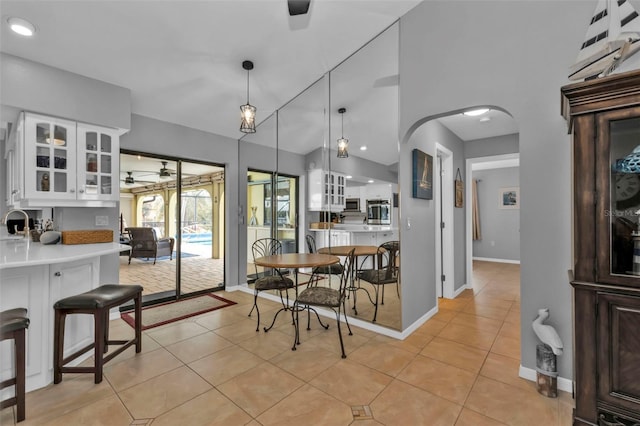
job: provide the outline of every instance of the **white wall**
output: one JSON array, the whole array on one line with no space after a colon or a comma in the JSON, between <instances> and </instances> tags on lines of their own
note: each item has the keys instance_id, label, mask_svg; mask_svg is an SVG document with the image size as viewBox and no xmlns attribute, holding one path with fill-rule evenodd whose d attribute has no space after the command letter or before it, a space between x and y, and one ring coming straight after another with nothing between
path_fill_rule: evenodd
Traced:
<instances>
[{"instance_id":1,"label":"white wall","mask_svg":"<svg viewBox=\"0 0 640 426\"><path fill-rule=\"evenodd\" d=\"M551 311L550 323L558 330L566 349L558 361L560 376L572 378L572 342L571 293L566 271L571 268L571 149L566 124L560 114L560 87L569 83L566 76L582 42L596 2L528 1L424 1L401 19L400 100L401 171L410 168L410 150L415 144L414 131L426 120L477 105L499 106L513 115L519 127L521 190L521 362L524 367L535 368L535 348L537 340L530 326L538 308L547 306ZM423 277L431 274L433 263L415 262L410 282L403 274L403 321L415 320L435 305L435 292L426 293ZM403 233L402 244L407 243L412 250L432 252L433 207L429 204L405 203L403 198L401 215L412 215L412 228L418 232Z\"/></svg>"},{"instance_id":2,"label":"white wall","mask_svg":"<svg viewBox=\"0 0 640 426\"><path fill-rule=\"evenodd\" d=\"M479 181L477 187L480 223L481 229L481 239L473 241L473 257L516 261L520 261L520 209L500 209L500 188L519 187L519 167L513 167L496 169L473 171L473 178Z\"/></svg>"}]
</instances>

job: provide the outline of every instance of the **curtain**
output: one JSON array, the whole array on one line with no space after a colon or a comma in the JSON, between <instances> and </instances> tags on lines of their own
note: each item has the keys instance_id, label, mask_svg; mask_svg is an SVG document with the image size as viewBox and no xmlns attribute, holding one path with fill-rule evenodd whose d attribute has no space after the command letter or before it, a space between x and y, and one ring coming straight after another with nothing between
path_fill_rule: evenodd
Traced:
<instances>
[{"instance_id":1,"label":"curtain","mask_svg":"<svg viewBox=\"0 0 640 426\"><path fill-rule=\"evenodd\" d=\"M472 182L472 232L473 230L472 239L475 240L481 240L481 230L479 212L477 185L478 181L474 179Z\"/></svg>"}]
</instances>

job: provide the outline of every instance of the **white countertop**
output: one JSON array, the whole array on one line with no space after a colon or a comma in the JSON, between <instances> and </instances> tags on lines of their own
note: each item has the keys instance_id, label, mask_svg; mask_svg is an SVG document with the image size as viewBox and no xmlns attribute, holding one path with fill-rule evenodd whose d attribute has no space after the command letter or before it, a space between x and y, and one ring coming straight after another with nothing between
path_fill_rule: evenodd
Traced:
<instances>
[{"instance_id":1,"label":"white countertop","mask_svg":"<svg viewBox=\"0 0 640 426\"><path fill-rule=\"evenodd\" d=\"M397 231L396 227L385 225L347 224L334 224L333 228L329 229L311 229L311 231L330 231L332 230L337 231L360 232L386 232Z\"/></svg>"},{"instance_id":2,"label":"white countertop","mask_svg":"<svg viewBox=\"0 0 640 426\"><path fill-rule=\"evenodd\" d=\"M23 238L18 240L14 239L0 241L0 269L48 264L53 264L77 260L109 254L118 253L125 250L130 250L130 246L117 243L84 244L72 245L57 244L53 245L46 245Z\"/></svg>"}]
</instances>

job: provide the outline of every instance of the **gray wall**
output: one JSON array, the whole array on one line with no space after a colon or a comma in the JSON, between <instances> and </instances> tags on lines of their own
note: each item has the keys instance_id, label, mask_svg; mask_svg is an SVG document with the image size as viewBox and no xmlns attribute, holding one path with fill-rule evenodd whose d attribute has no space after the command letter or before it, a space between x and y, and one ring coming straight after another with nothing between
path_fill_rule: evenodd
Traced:
<instances>
[{"instance_id":1,"label":"gray wall","mask_svg":"<svg viewBox=\"0 0 640 426\"><path fill-rule=\"evenodd\" d=\"M500 209L500 188L511 187L519 187L519 167L513 167L496 169L473 171L473 178L479 180L477 187L481 233L481 239L473 242L473 257L489 258L503 260L520 261L520 209Z\"/></svg>"},{"instance_id":2,"label":"gray wall","mask_svg":"<svg viewBox=\"0 0 640 426\"><path fill-rule=\"evenodd\" d=\"M130 129L131 114L130 89L107 83L7 54L0 53L0 87L2 87L2 104L16 108L98 125L121 129Z\"/></svg>"},{"instance_id":3,"label":"gray wall","mask_svg":"<svg viewBox=\"0 0 640 426\"><path fill-rule=\"evenodd\" d=\"M402 329L406 328L419 319L427 312L437 306L435 266L436 244L435 200L428 200L412 198L412 149L417 148L436 158L435 143L439 143L453 152L453 170L460 168L464 180L464 143L449 130L436 121L429 121L415 131L408 141L401 145L400 164L405 166L399 168L400 207L400 237L402 258L401 271ZM464 209L454 209L454 248L455 290L466 284L464 240L465 236ZM443 187L454 191L454 176L443 182ZM438 192L434 187L434 198Z\"/></svg>"},{"instance_id":4,"label":"gray wall","mask_svg":"<svg viewBox=\"0 0 640 426\"><path fill-rule=\"evenodd\" d=\"M519 136L517 133L508 135L472 140L465 142L465 157L470 158L517 153L519 152Z\"/></svg>"},{"instance_id":5,"label":"gray wall","mask_svg":"<svg viewBox=\"0 0 640 426\"><path fill-rule=\"evenodd\" d=\"M497 106L511 113L519 126L520 167L523 178L521 184L521 365L534 370L536 338L530 326L538 308L547 307L551 310L550 324L556 328L564 343L565 353L557 360L561 377L572 378L572 338L571 293L566 271L571 268L571 167L571 147L566 124L560 115L560 87L568 83L567 70L575 58L593 11L594 2L522 1L469 1L439 2L425 1L401 18L400 91L401 181L406 182L410 161L410 150L417 142L416 132L429 119L479 105ZM430 261L417 262L419 256L413 255L410 279L403 274L403 323L419 317L435 304L435 293L423 278L432 275L433 265ZM433 217L429 202L411 200L402 203L401 215L412 215L412 231L401 240L411 248L410 253L433 248ZM549 214L549 206L553 206L553 214Z\"/></svg>"}]
</instances>

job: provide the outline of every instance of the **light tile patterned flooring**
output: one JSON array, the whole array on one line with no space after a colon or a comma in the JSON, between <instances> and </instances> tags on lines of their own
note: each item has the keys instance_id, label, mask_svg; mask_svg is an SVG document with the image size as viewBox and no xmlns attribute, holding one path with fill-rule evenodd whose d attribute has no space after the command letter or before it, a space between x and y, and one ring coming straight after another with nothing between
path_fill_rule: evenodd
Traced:
<instances>
[{"instance_id":1,"label":"light tile patterned flooring","mask_svg":"<svg viewBox=\"0 0 640 426\"><path fill-rule=\"evenodd\" d=\"M268 333L255 332L255 316L247 317L252 301L251 295L239 292L219 294L236 301L237 305L143 332L143 353L135 355L132 347L105 366L105 380L96 386L89 374L65 374L62 382L27 394L27 419L24 425L282 425L524 425L571 425L572 398L562 391L558 399L550 399L537 394L534 383L518 378L520 350L519 267L515 265L476 262L474 266L475 289L466 291L455 300L441 300L439 313L405 340L399 341L355 327L353 336L344 335L347 359L341 359L334 321L326 332L313 321L311 332L301 328L302 342L297 351L291 351L293 332L289 317L281 315L275 328ZM132 336L132 329L121 320L111 322L111 335ZM266 300L259 300L264 319L269 322L278 305ZM0 411L0 424L13 424L14 407ZM363 420L354 420L354 413L363 415Z\"/></svg>"}]
</instances>

